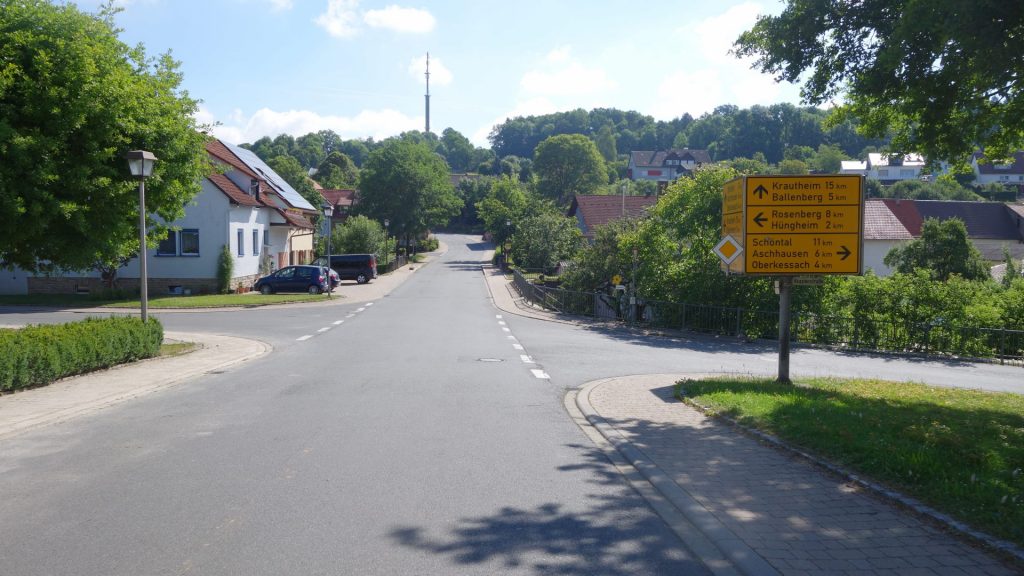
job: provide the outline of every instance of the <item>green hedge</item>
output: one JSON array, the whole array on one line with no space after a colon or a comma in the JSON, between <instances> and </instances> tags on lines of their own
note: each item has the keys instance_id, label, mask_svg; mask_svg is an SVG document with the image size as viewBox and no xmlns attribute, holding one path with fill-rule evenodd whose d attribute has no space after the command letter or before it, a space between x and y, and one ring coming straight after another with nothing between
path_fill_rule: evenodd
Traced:
<instances>
[{"instance_id":1,"label":"green hedge","mask_svg":"<svg viewBox=\"0 0 1024 576\"><path fill-rule=\"evenodd\" d=\"M88 318L79 322L57 325L31 325L21 329L0 331L0 391L7 392L22 388L44 385L64 377L80 374L157 355L163 340L163 327L157 319L151 317L146 326L138 317L112 316L105 318Z\"/></svg>"}]
</instances>

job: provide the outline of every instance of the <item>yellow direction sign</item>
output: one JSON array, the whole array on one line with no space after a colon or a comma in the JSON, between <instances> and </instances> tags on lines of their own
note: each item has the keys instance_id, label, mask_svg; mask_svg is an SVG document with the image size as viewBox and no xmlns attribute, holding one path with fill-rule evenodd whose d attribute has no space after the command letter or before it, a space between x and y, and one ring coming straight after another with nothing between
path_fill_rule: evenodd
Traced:
<instances>
[{"instance_id":1,"label":"yellow direction sign","mask_svg":"<svg viewBox=\"0 0 1024 576\"><path fill-rule=\"evenodd\" d=\"M742 247L740 256L723 265L728 271L754 275L862 274L863 189L862 176L846 175L777 176L772 176L748 176L732 180L723 187L722 235L730 237Z\"/></svg>"}]
</instances>

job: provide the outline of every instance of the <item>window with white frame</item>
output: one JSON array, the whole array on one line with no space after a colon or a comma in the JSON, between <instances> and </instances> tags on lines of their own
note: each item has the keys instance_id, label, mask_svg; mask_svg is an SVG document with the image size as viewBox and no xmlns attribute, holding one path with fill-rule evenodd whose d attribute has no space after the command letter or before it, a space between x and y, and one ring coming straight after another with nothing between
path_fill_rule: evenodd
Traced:
<instances>
[{"instance_id":1,"label":"window with white frame","mask_svg":"<svg viewBox=\"0 0 1024 576\"><path fill-rule=\"evenodd\" d=\"M264 229L263 234L263 246L268 248L269 249L270 246L269 231L268 229Z\"/></svg>"},{"instance_id":2,"label":"window with white frame","mask_svg":"<svg viewBox=\"0 0 1024 576\"><path fill-rule=\"evenodd\" d=\"M260 254L259 231L257 228L252 231L252 252L254 256L258 256Z\"/></svg>"},{"instance_id":3,"label":"window with white frame","mask_svg":"<svg viewBox=\"0 0 1024 576\"><path fill-rule=\"evenodd\" d=\"M236 252L237 256L244 256L244 233L243 229L239 228L236 234L237 247Z\"/></svg>"}]
</instances>

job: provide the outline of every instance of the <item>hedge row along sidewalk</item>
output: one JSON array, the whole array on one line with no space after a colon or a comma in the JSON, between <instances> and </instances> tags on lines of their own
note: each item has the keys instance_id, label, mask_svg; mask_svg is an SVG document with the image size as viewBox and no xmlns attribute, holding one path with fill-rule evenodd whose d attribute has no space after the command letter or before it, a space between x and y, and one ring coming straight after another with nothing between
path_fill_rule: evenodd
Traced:
<instances>
[{"instance_id":1,"label":"hedge row along sidewalk","mask_svg":"<svg viewBox=\"0 0 1024 576\"><path fill-rule=\"evenodd\" d=\"M106 368L119 364L156 356L163 340L163 326L157 319L151 317L146 325L137 317L114 316L106 318L87 318L83 321L58 325L32 325L19 329L0 329L0 393L48 384L62 378Z\"/></svg>"}]
</instances>

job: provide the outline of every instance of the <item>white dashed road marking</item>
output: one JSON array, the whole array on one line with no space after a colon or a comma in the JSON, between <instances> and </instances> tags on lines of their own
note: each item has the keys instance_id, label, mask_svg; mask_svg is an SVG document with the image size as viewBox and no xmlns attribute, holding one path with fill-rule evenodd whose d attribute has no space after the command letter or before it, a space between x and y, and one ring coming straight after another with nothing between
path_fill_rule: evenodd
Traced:
<instances>
[{"instance_id":1,"label":"white dashed road marking","mask_svg":"<svg viewBox=\"0 0 1024 576\"><path fill-rule=\"evenodd\" d=\"M529 364L533 364L535 363L531 356L527 355L520 355L520 357L523 363Z\"/></svg>"},{"instance_id":2,"label":"white dashed road marking","mask_svg":"<svg viewBox=\"0 0 1024 576\"><path fill-rule=\"evenodd\" d=\"M332 323L336 326L341 324L345 321L343 320L338 320Z\"/></svg>"},{"instance_id":3,"label":"white dashed road marking","mask_svg":"<svg viewBox=\"0 0 1024 576\"><path fill-rule=\"evenodd\" d=\"M536 378L541 379L550 379L550 377L547 373L540 369L531 369L531 371Z\"/></svg>"},{"instance_id":4,"label":"white dashed road marking","mask_svg":"<svg viewBox=\"0 0 1024 576\"><path fill-rule=\"evenodd\" d=\"M313 337L312 335L305 335L298 338L297 337L297 341L304 341L309 339Z\"/></svg>"},{"instance_id":5,"label":"white dashed road marking","mask_svg":"<svg viewBox=\"0 0 1024 576\"><path fill-rule=\"evenodd\" d=\"M495 317L498 319L502 319L504 317L500 314L497 314Z\"/></svg>"},{"instance_id":6,"label":"white dashed road marking","mask_svg":"<svg viewBox=\"0 0 1024 576\"><path fill-rule=\"evenodd\" d=\"M318 330L318 333L322 333L327 331L331 329L330 327L323 327Z\"/></svg>"},{"instance_id":7,"label":"white dashed road marking","mask_svg":"<svg viewBox=\"0 0 1024 576\"><path fill-rule=\"evenodd\" d=\"M502 326L506 325L506 322L504 321L499 321L498 324Z\"/></svg>"},{"instance_id":8,"label":"white dashed road marking","mask_svg":"<svg viewBox=\"0 0 1024 576\"><path fill-rule=\"evenodd\" d=\"M502 327L502 330L506 332L510 332L511 330L507 327Z\"/></svg>"},{"instance_id":9,"label":"white dashed road marking","mask_svg":"<svg viewBox=\"0 0 1024 576\"><path fill-rule=\"evenodd\" d=\"M507 338L513 341L517 341L517 339L516 337L512 335L508 335Z\"/></svg>"},{"instance_id":10,"label":"white dashed road marking","mask_svg":"<svg viewBox=\"0 0 1024 576\"><path fill-rule=\"evenodd\" d=\"M517 350L522 350L525 348L520 344L513 344L513 348Z\"/></svg>"}]
</instances>

